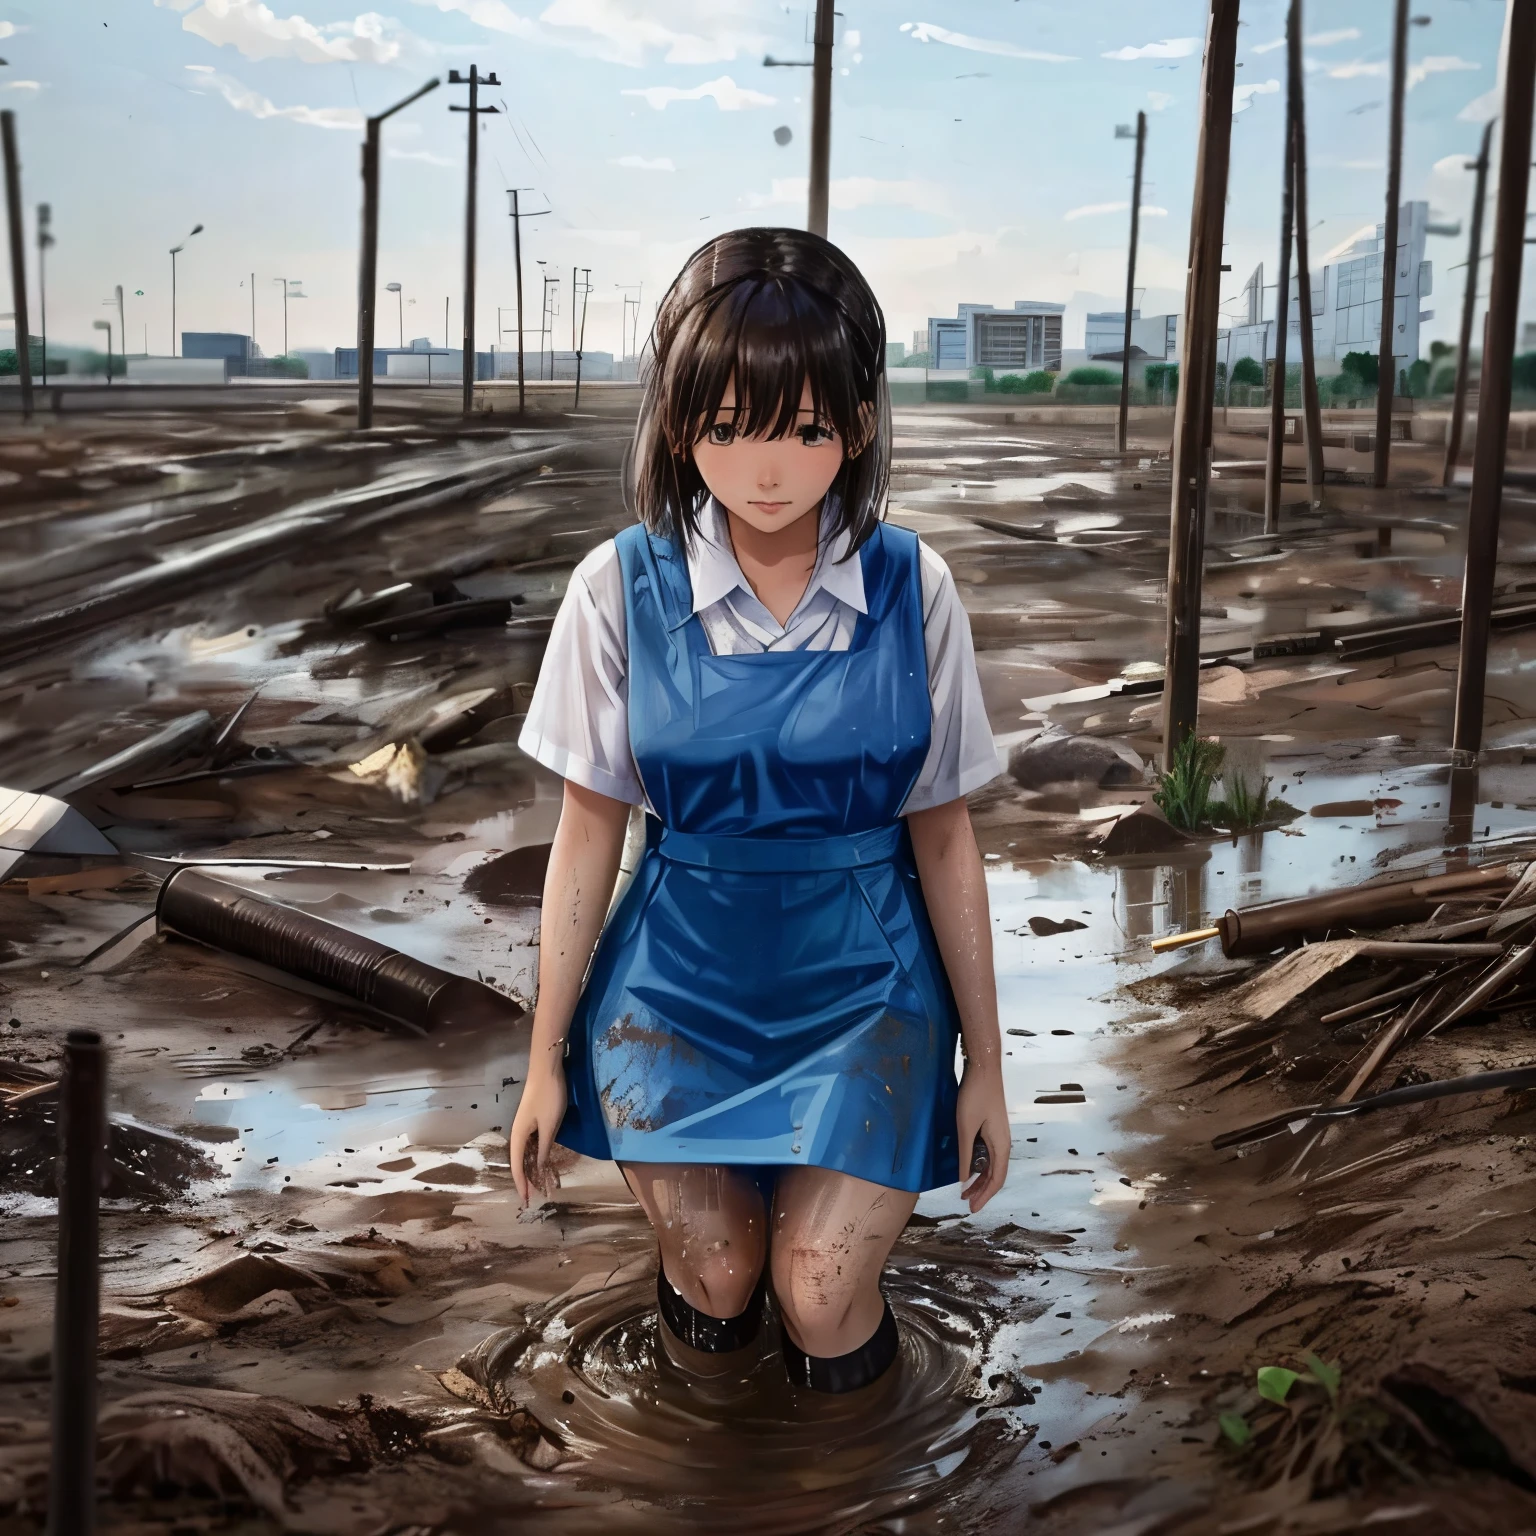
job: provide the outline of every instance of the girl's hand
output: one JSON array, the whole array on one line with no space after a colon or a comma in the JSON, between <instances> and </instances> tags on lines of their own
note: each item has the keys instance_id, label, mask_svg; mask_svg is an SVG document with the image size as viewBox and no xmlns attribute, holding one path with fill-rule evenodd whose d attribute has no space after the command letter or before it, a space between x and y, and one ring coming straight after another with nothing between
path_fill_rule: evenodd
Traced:
<instances>
[{"instance_id":1,"label":"girl's hand","mask_svg":"<svg viewBox=\"0 0 1536 1536\"><path fill-rule=\"evenodd\" d=\"M567 1108L567 1090L563 1065L553 1064L535 1072L531 1070L515 1115L509 1138L509 1157L512 1175L524 1206L528 1206L530 1186L547 1195L549 1177L548 1162L550 1150Z\"/></svg>"},{"instance_id":2,"label":"girl's hand","mask_svg":"<svg viewBox=\"0 0 1536 1536\"><path fill-rule=\"evenodd\" d=\"M958 1093L957 1121L962 1177L962 1194L973 1214L981 1210L1001 1187L1007 1175L1011 1146L1011 1136L1000 1069L967 1064ZM972 1154L978 1140L985 1146L985 1160Z\"/></svg>"}]
</instances>

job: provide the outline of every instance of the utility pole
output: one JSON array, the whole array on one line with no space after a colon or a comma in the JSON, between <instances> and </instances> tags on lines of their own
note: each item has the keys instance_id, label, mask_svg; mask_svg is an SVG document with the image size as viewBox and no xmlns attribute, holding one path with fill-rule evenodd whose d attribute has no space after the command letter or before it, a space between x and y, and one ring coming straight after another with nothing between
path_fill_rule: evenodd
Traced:
<instances>
[{"instance_id":1,"label":"utility pole","mask_svg":"<svg viewBox=\"0 0 1536 1536\"><path fill-rule=\"evenodd\" d=\"M575 372L575 387L573 405L573 411L579 410L585 324L588 296L591 290L590 277L590 269L581 269L584 280L582 288L580 331L576 339L575 352L576 361ZM574 295L574 274L573 277L573 328L575 320Z\"/></svg>"},{"instance_id":2,"label":"utility pole","mask_svg":"<svg viewBox=\"0 0 1536 1536\"><path fill-rule=\"evenodd\" d=\"M1274 356L1274 383L1270 404L1270 419L1266 458L1264 516L1264 532L1271 534L1279 532L1284 455L1286 388L1291 257L1295 217L1295 164L1293 152L1294 105L1288 80L1283 137L1283 178L1280 251L1276 293L1276 342ZM1295 22L1294 5L1287 21L1288 35Z\"/></svg>"},{"instance_id":3,"label":"utility pole","mask_svg":"<svg viewBox=\"0 0 1536 1536\"><path fill-rule=\"evenodd\" d=\"M124 365L124 372L126 380L126 328L124 294L123 286L119 283L115 288L115 302L118 313L119 325L118 333L119 337L120 351Z\"/></svg>"},{"instance_id":4,"label":"utility pole","mask_svg":"<svg viewBox=\"0 0 1536 1536\"><path fill-rule=\"evenodd\" d=\"M257 346L256 337L256 309L255 286L255 275L252 271L249 276L250 286L251 320L250 345L248 355L248 361L255 356Z\"/></svg>"},{"instance_id":5,"label":"utility pole","mask_svg":"<svg viewBox=\"0 0 1536 1536\"><path fill-rule=\"evenodd\" d=\"M1123 454L1127 448L1132 336L1132 319L1139 234L1139 211L1141 200L1146 127L1146 114L1140 110L1137 114L1135 133L1136 144L1131 205L1130 241L1127 274L1122 363L1123 367L1116 434L1116 450ZM1127 136L1128 131L1117 126L1116 137Z\"/></svg>"},{"instance_id":6,"label":"utility pole","mask_svg":"<svg viewBox=\"0 0 1536 1536\"><path fill-rule=\"evenodd\" d=\"M558 289L559 277L550 277L547 272L542 272L541 277L543 288L541 315L540 376L544 379L544 359L547 351L550 358L550 378L553 379L553 367L552 344L547 347L546 342L552 343L552 321L556 312L550 292L551 288ZM538 263L542 268L546 263L541 259Z\"/></svg>"},{"instance_id":7,"label":"utility pole","mask_svg":"<svg viewBox=\"0 0 1536 1536\"><path fill-rule=\"evenodd\" d=\"M1378 393L1374 455L1373 486L1384 488L1388 480L1393 397L1396 393L1395 340L1396 281L1407 42L1409 19L1409 0L1395 0L1388 158L1387 201L1381 257L1381 321L1378 355Z\"/></svg>"},{"instance_id":8,"label":"utility pole","mask_svg":"<svg viewBox=\"0 0 1536 1536\"><path fill-rule=\"evenodd\" d=\"M812 233L827 238L828 228L832 69L834 26L833 0L816 0L812 73L812 108L807 229Z\"/></svg>"},{"instance_id":9,"label":"utility pole","mask_svg":"<svg viewBox=\"0 0 1536 1536\"><path fill-rule=\"evenodd\" d=\"M185 248L185 241L169 250L171 261L171 355L173 359L177 354L176 303L176 258ZM189 233L188 240L203 230L203 225L199 222Z\"/></svg>"},{"instance_id":10,"label":"utility pole","mask_svg":"<svg viewBox=\"0 0 1536 1536\"><path fill-rule=\"evenodd\" d=\"M1485 126L1477 161L1466 163L1466 168L1477 172L1470 221L1467 273L1462 309L1453 401L1442 474L1442 486L1452 486L1456 466L1460 453L1470 375L1470 351L1480 270L1482 230L1492 135L1497 118Z\"/></svg>"},{"instance_id":11,"label":"utility pole","mask_svg":"<svg viewBox=\"0 0 1536 1536\"><path fill-rule=\"evenodd\" d=\"M106 331L107 338L107 361L106 370L108 387L112 386L113 378L113 347L111 322L97 319L93 323L93 328Z\"/></svg>"},{"instance_id":12,"label":"utility pole","mask_svg":"<svg viewBox=\"0 0 1536 1536\"><path fill-rule=\"evenodd\" d=\"M1520 0L1509 8L1500 169L1493 238L1491 285L1483 355L1468 523L1452 751L1465 762L1479 752L1482 736L1490 613L1496 569L1499 525L1508 430L1531 155L1533 106L1536 102L1536 4Z\"/></svg>"},{"instance_id":13,"label":"utility pole","mask_svg":"<svg viewBox=\"0 0 1536 1536\"><path fill-rule=\"evenodd\" d=\"M403 351L403 285L397 282L392 282L385 285L385 291L393 293L397 298L398 348Z\"/></svg>"},{"instance_id":14,"label":"utility pole","mask_svg":"<svg viewBox=\"0 0 1536 1536\"><path fill-rule=\"evenodd\" d=\"M1238 0L1211 0L1201 79L1201 117L1189 247L1183 348L1174 428L1165 671L1162 719L1164 766L1171 767L1179 747L1196 729L1198 704L1200 621L1205 517L1209 483L1216 340L1219 316L1224 214L1230 153L1231 114L1239 8Z\"/></svg>"},{"instance_id":15,"label":"utility pole","mask_svg":"<svg viewBox=\"0 0 1536 1536\"><path fill-rule=\"evenodd\" d=\"M51 206L47 203L40 203L37 208L37 233L41 347L41 382L46 387L48 380L46 299L46 251L56 243L51 233ZM117 291L121 308L121 287ZM123 333L124 349L126 345L125 333Z\"/></svg>"},{"instance_id":16,"label":"utility pole","mask_svg":"<svg viewBox=\"0 0 1536 1536\"><path fill-rule=\"evenodd\" d=\"M476 363L474 348L477 182L479 115L499 112L496 106L478 106L478 90L481 85L498 87L501 83L494 72L482 77L473 63L466 77L451 69L449 84L466 84L469 89L468 106L451 105L450 110L468 112L468 143L465 233L465 292L462 306L463 314L462 410L466 418L472 414Z\"/></svg>"},{"instance_id":17,"label":"utility pole","mask_svg":"<svg viewBox=\"0 0 1536 1536\"><path fill-rule=\"evenodd\" d=\"M286 359L288 355L288 285L289 281L285 276L272 279L282 285L283 309L283 358Z\"/></svg>"},{"instance_id":18,"label":"utility pole","mask_svg":"<svg viewBox=\"0 0 1536 1536\"><path fill-rule=\"evenodd\" d=\"M1314 507L1321 506L1324 475L1319 397L1317 384L1309 252L1307 162L1302 36L1303 32L1301 0L1292 0L1288 22L1288 86L1295 211L1295 231L1302 394L1309 502Z\"/></svg>"},{"instance_id":19,"label":"utility pole","mask_svg":"<svg viewBox=\"0 0 1536 1536\"><path fill-rule=\"evenodd\" d=\"M413 93L382 113L367 119L361 162L363 188L357 336L358 364L358 429L367 430L373 425L375 327L381 127L385 120L437 87L440 82L435 76Z\"/></svg>"},{"instance_id":20,"label":"utility pole","mask_svg":"<svg viewBox=\"0 0 1536 1536\"><path fill-rule=\"evenodd\" d=\"M518 189L508 189L511 205L510 213L512 222L516 286L517 310L519 414L525 413L524 299L520 240L520 221L522 217L535 218L551 212L552 208L531 212L520 212L519 192L533 188Z\"/></svg>"},{"instance_id":21,"label":"utility pole","mask_svg":"<svg viewBox=\"0 0 1536 1536\"><path fill-rule=\"evenodd\" d=\"M27 313L22 204L19 160L13 111L0 111L0 136L3 146L16 349L18 358L18 377L24 420L30 420L33 413L33 386Z\"/></svg>"}]
</instances>

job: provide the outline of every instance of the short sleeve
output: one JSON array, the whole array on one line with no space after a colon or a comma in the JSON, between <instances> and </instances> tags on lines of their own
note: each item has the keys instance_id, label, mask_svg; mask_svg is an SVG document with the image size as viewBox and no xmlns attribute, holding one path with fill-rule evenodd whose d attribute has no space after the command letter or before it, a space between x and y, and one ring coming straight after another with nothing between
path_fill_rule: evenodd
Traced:
<instances>
[{"instance_id":1,"label":"short sleeve","mask_svg":"<svg viewBox=\"0 0 1536 1536\"><path fill-rule=\"evenodd\" d=\"M941 557L920 543L925 645L932 719L932 734L928 754L918 778L903 805L902 814L931 808L964 796L994 779L1001 770L981 691L969 622L949 569Z\"/></svg>"},{"instance_id":2,"label":"short sleeve","mask_svg":"<svg viewBox=\"0 0 1536 1536\"><path fill-rule=\"evenodd\" d=\"M572 573L568 589L556 614L529 710L517 743L523 751L560 776L602 794L635 805L646 801L629 743L627 693L627 638L622 573L615 545L610 539L587 555Z\"/></svg>"}]
</instances>

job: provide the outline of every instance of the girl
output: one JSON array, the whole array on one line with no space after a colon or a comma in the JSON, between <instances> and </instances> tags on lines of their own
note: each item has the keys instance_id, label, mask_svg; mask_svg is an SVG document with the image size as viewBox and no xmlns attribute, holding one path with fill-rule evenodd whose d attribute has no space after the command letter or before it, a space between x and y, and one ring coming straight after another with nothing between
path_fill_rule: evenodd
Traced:
<instances>
[{"instance_id":1,"label":"girl","mask_svg":"<svg viewBox=\"0 0 1536 1536\"><path fill-rule=\"evenodd\" d=\"M627 478L637 522L579 564L557 616L520 746L567 781L544 890L539 981L528 1076L509 1139L519 1194L544 1185L550 1142L617 1163L659 1235L662 1342L696 1368L748 1344L758 1330L768 1269L782 1321L786 1364L797 1385L839 1393L871 1384L897 1358L897 1329L878 1277L921 1192L967 1177L972 1212L1003 1184L1010 1152L983 870L963 797L998 772L965 615L946 567L909 532L882 522L891 449L883 315L861 274L834 245L796 229L744 229L695 252L663 302ZM630 886L604 924L633 803L645 806L645 850ZM967 1060L962 1081L953 1075L957 1033Z\"/></svg>"}]
</instances>

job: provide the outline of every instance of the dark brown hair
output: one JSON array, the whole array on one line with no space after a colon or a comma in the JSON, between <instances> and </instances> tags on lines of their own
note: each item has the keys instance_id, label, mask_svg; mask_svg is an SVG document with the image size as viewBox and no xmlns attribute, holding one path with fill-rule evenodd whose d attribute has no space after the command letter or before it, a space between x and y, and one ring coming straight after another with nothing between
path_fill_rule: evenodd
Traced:
<instances>
[{"instance_id":1,"label":"dark brown hair","mask_svg":"<svg viewBox=\"0 0 1536 1536\"><path fill-rule=\"evenodd\" d=\"M883 315L866 281L844 252L818 236L796 229L748 228L720 235L693 254L667 293L658 311L640 415L626 473L626 495L631 509L647 528L681 546L698 528L698 515L708 493L691 451L713 423L728 383L735 378L736 430L747 436L785 437L794 429L803 391L808 382L818 420L835 429L844 446L845 460L829 492L830 535L846 529L851 553L867 539L882 515L889 477L890 427Z\"/></svg>"}]
</instances>

